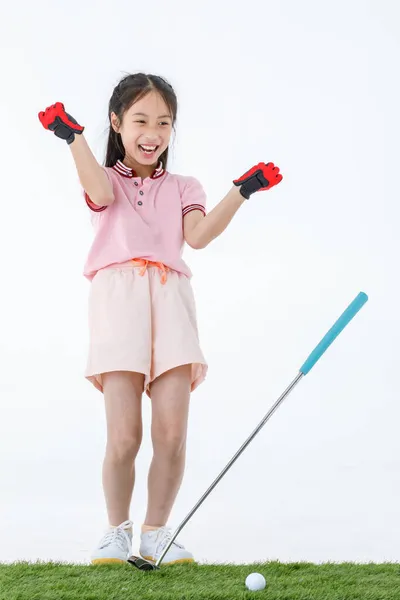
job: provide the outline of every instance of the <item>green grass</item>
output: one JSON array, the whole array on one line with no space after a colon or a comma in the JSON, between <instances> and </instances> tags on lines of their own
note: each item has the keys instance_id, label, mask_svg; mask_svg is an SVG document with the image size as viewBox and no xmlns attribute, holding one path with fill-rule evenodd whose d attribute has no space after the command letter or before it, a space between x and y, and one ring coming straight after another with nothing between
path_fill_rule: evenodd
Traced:
<instances>
[{"instance_id":1,"label":"green grass","mask_svg":"<svg viewBox=\"0 0 400 600\"><path fill-rule=\"evenodd\" d=\"M284 563L274 562L244 565L181 565L161 566L159 571L142 572L129 565L75 565L67 563L18 562L11 564L0 564L0 600L191 600L231 600L253 598L273 600L400 600L400 565L388 563L380 564L329 563L321 565L309 563ZM245 588L245 577L252 572L263 573L267 583L265 590L252 593Z\"/></svg>"}]
</instances>

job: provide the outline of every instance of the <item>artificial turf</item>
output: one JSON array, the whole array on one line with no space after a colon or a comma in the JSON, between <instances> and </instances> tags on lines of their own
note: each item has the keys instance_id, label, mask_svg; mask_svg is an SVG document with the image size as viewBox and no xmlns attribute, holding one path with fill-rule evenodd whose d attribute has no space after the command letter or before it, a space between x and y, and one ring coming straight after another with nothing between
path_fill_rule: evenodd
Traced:
<instances>
[{"instance_id":1,"label":"artificial turf","mask_svg":"<svg viewBox=\"0 0 400 600\"><path fill-rule=\"evenodd\" d=\"M400 565L391 563L376 564L334 563L319 564L307 563L285 563L273 562L241 565L221 564L202 564L161 566L160 570L147 572L139 571L130 565L76 565L68 563L18 562L10 564L0 563L0 600L159 600L231 600L251 598L274 600L400 600ZM265 590L254 592L248 591L245 586L245 579L252 571L264 574L267 584Z\"/></svg>"}]
</instances>

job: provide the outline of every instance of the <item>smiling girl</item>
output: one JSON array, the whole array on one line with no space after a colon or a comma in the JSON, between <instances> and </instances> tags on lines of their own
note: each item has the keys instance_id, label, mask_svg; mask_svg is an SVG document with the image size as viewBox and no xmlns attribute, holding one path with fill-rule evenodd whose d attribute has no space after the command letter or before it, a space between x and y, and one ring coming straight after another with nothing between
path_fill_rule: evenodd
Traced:
<instances>
[{"instance_id":1,"label":"smiling girl","mask_svg":"<svg viewBox=\"0 0 400 600\"><path fill-rule=\"evenodd\" d=\"M108 110L110 127L104 167L98 164L83 135L84 127L66 112L62 103L52 105L38 115L42 125L67 143L72 153L94 228L94 238L85 263L84 274L91 283L89 299L89 352L85 376L104 396L107 427L107 440L103 469L103 484L109 524L91 558L93 563L125 562L131 553L133 523L129 515L135 477L135 460L142 441L142 398L144 391L151 400L152 414L151 432L153 455L148 477L148 503L146 517L141 529L140 553L144 559L156 561L171 536L167 523L183 478L185 463L187 427L191 393L205 378L208 367L199 343L195 302L191 285L191 271L182 258L184 243L196 249L204 248L224 231L240 207L254 192L270 189L283 179L274 163L259 163L234 182L225 197L207 215L205 190L196 178L168 172L169 143L177 118L177 98L171 85L159 76L137 73L123 78L113 91ZM193 555L175 540L164 559L164 563L193 562Z\"/></svg>"}]
</instances>

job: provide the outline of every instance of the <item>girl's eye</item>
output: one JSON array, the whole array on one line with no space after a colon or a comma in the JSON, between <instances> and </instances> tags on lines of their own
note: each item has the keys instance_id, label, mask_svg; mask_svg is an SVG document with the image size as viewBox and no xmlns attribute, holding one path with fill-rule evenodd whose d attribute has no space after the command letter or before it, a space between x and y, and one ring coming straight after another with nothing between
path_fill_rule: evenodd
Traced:
<instances>
[{"instance_id":1,"label":"girl's eye","mask_svg":"<svg viewBox=\"0 0 400 600\"><path fill-rule=\"evenodd\" d=\"M134 122L142 123L145 123L145 121L143 120L138 120ZM169 125L169 123L167 122L161 122L161 125Z\"/></svg>"}]
</instances>

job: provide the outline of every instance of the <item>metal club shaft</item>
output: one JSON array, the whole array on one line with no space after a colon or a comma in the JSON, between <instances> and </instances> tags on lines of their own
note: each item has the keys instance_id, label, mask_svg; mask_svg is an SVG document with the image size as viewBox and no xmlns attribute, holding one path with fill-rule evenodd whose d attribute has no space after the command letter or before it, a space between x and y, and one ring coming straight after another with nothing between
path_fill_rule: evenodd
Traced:
<instances>
[{"instance_id":1,"label":"metal club shaft","mask_svg":"<svg viewBox=\"0 0 400 600\"><path fill-rule=\"evenodd\" d=\"M307 375L328 348L364 305L368 300L368 296L364 292L360 292L321 340L308 357L300 369L298 374L289 386L268 412L263 419L226 466L175 531L156 563L154 564L157 568L177 536L205 499L226 473L244 450L268 420L282 402L297 384L303 376Z\"/></svg>"}]
</instances>

